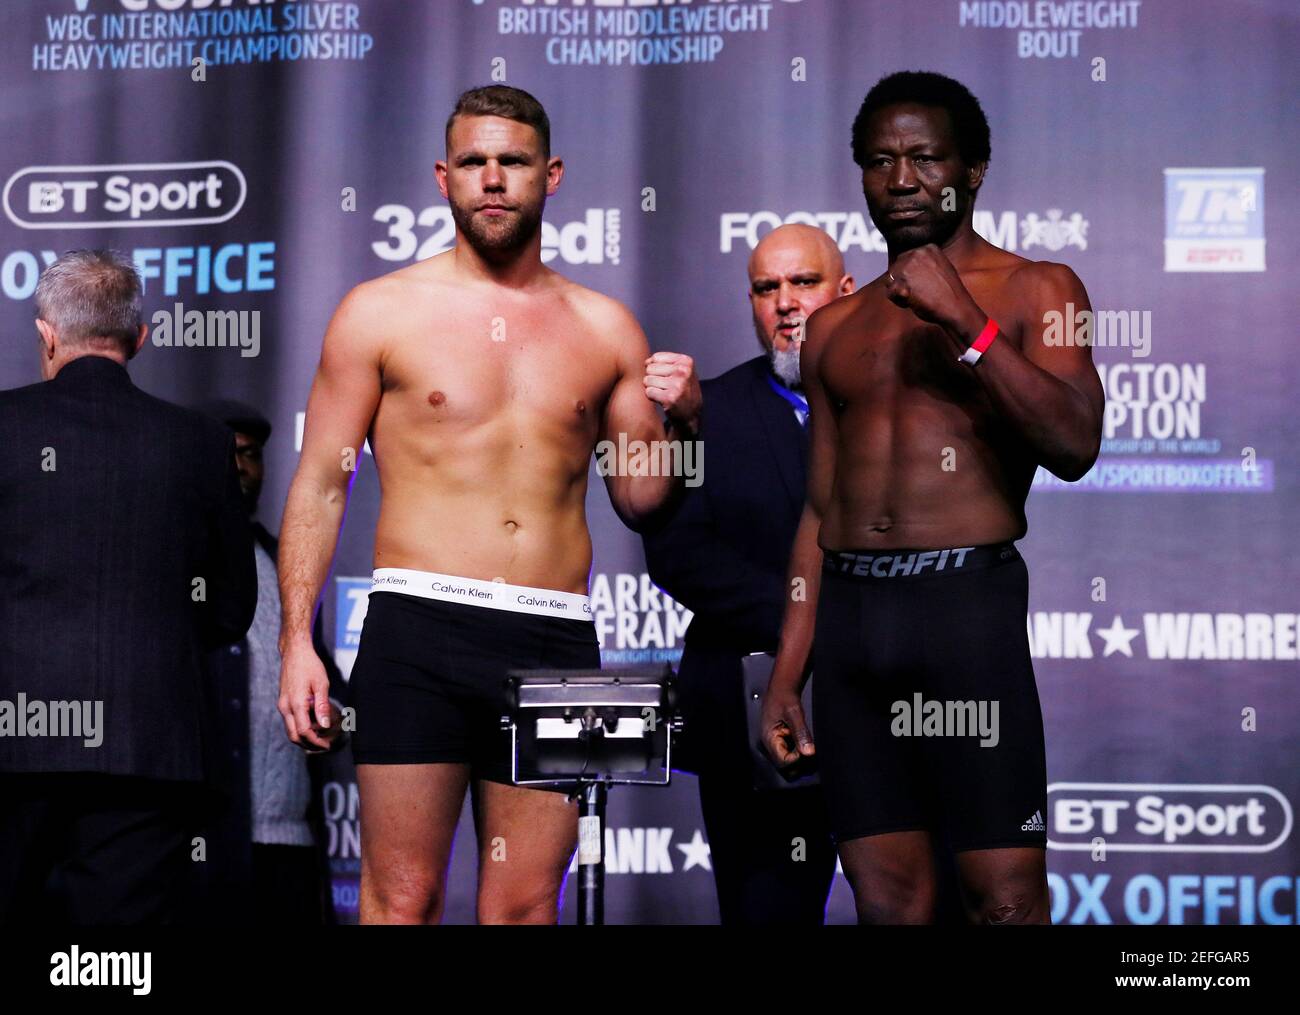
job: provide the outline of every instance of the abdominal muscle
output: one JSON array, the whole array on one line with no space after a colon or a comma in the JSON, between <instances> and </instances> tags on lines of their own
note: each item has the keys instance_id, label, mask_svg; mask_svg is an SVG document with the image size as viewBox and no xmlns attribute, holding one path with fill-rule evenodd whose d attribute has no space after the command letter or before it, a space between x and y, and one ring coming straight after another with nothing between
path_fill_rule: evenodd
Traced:
<instances>
[{"instance_id":1,"label":"abdominal muscle","mask_svg":"<svg viewBox=\"0 0 1300 1015\"><path fill-rule=\"evenodd\" d=\"M444 437L436 457L376 438L375 448L382 490L374 553L374 568L396 567L586 595L592 552L585 516L587 457L579 465L573 448L551 448L533 433L519 448L518 440L487 442L471 439L449 448Z\"/></svg>"},{"instance_id":2,"label":"abdominal muscle","mask_svg":"<svg viewBox=\"0 0 1300 1015\"><path fill-rule=\"evenodd\" d=\"M988 448L966 438L941 434L926 441L952 448L957 467L949 472L940 467L942 447L917 448L918 441L906 440L895 450L888 441L875 448L863 443L839 449L840 464L819 535L819 546L827 550L927 549L986 544L1018 539L1025 534L1025 518L1019 506L1025 496L1007 488L1014 480L1004 474Z\"/></svg>"}]
</instances>

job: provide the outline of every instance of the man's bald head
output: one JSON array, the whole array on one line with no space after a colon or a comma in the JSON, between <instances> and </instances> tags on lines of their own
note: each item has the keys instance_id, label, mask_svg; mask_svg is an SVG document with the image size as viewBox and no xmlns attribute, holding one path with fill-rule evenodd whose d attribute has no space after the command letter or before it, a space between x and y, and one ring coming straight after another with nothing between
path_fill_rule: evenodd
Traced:
<instances>
[{"instance_id":1,"label":"man's bald head","mask_svg":"<svg viewBox=\"0 0 1300 1015\"><path fill-rule=\"evenodd\" d=\"M794 223L780 226L764 236L752 252L748 266L751 305L756 334L772 361L773 371L787 384L798 386L798 344L805 319L822 306L853 291L853 278L845 273L842 253L827 232L810 225Z\"/></svg>"},{"instance_id":2,"label":"man's bald head","mask_svg":"<svg viewBox=\"0 0 1300 1015\"><path fill-rule=\"evenodd\" d=\"M830 235L820 228L802 223L792 223L782 225L768 233L761 239L752 252L747 265L751 283L757 272L771 271L771 262L792 256L820 265L827 275L838 278L844 275L844 263L842 253Z\"/></svg>"}]
</instances>

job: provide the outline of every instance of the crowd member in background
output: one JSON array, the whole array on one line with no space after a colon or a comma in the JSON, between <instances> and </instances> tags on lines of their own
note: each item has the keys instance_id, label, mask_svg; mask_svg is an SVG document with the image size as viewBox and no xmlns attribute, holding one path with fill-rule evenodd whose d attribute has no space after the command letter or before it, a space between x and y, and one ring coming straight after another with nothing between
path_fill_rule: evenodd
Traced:
<instances>
[{"instance_id":1,"label":"crowd member in background","mask_svg":"<svg viewBox=\"0 0 1300 1015\"><path fill-rule=\"evenodd\" d=\"M280 658L278 645L280 605L276 564L278 540L257 520L252 522L258 585L257 610L245 640L209 654L210 717L215 721L210 753L214 798L206 869L201 880L208 890L200 905L200 918L223 922L318 923L335 921L329 888L328 846L322 803L326 763L321 755L310 755L285 737L278 709ZM233 400L217 400L198 407L234 430L234 454L245 511L255 519L265 474L263 456L272 425L257 409ZM321 614L317 612L312 629L313 643L329 677L335 715L340 717L345 685L323 638ZM324 736L335 751L347 740L336 720Z\"/></svg>"},{"instance_id":2,"label":"crowd member in background","mask_svg":"<svg viewBox=\"0 0 1300 1015\"><path fill-rule=\"evenodd\" d=\"M145 342L139 275L129 260L111 251L78 250L65 254L44 270L35 293L42 382L0 394L0 636L4 657L0 674L0 855L0 925L171 923L179 914L203 775L201 661L204 650L241 639L253 618L258 593L252 539L234 465L234 439L227 428L198 413L155 398L135 387L125 366Z\"/></svg>"},{"instance_id":3,"label":"crowd member in background","mask_svg":"<svg viewBox=\"0 0 1300 1015\"><path fill-rule=\"evenodd\" d=\"M669 523L644 537L648 572L657 584L693 612L678 676L685 721L683 767L696 772L723 924L821 924L836 863L820 787L805 780L783 789L768 759L754 756L746 718L746 693L742 661L749 653L775 653L786 596L785 571L803 503L807 454L806 409L799 369L799 348L805 319L820 307L854 290L840 251L828 234L810 225L788 224L769 232L754 249L748 265L750 307L763 353L704 383L704 483L688 490Z\"/></svg>"}]
</instances>

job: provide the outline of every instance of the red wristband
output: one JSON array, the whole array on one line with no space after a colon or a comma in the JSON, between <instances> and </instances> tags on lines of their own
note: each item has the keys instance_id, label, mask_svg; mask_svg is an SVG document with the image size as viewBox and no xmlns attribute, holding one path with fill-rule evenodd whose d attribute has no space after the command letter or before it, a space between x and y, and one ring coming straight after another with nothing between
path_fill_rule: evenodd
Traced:
<instances>
[{"instance_id":1,"label":"red wristband","mask_svg":"<svg viewBox=\"0 0 1300 1015\"><path fill-rule=\"evenodd\" d=\"M996 321L990 317L980 333L968 349L959 357L959 361L973 366L993 342L999 331L999 328Z\"/></svg>"}]
</instances>

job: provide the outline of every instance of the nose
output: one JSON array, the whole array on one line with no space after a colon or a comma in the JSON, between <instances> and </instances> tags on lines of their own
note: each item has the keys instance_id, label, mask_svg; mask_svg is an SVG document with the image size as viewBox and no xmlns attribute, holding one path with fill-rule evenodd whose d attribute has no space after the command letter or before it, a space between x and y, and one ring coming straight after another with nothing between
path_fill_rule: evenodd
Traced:
<instances>
[{"instance_id":1,"label":"nose","mask_svg":"<svg viewBox=\"0 0 1300 1015\"><path fill-rule=\"evenodd\" d=\"M909 158L901 158L895 161L889 175L888 186L892 192L909 192L918 189L914 168Z\"/></svg>"},{"instance_id":2,"label":"nose","mask_svg":"<svg viewBox=\"0 0 1300 1015\"><path fill-rule=\"evenodd\" d=\"M504 177L499 162L490 158L485 164L481 176L481 184L484 190L499 191L504 189Z\"/></svg>"},{"instance_id":3,"label":"nose","mask_svg":"<svg viewBox=\"0 0 1300 1015\"><path fill-rule=\"evenodd\" d=\"M780 313L789 313L797 307L794 288L787 282L783 282L778 289L777 298L777 308Z\"/></svg>"}]
</instances>

